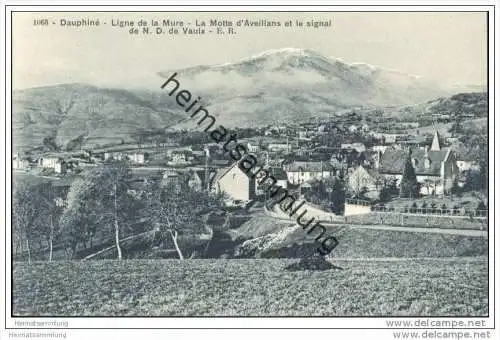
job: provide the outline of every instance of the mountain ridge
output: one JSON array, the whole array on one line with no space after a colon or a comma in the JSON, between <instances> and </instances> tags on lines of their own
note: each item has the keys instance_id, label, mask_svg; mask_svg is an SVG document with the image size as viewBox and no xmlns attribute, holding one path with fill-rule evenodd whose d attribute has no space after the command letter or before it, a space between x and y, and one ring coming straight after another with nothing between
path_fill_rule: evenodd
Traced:
<instances>
[{"instance_id":1,"label":"mountain ridge","mask_svg":"<svg viewBox=\"0 0 500 340\"><path fill-rule=\"evenodd\" d=\"M278 122L307 120L311 117L327 117L344 110L355 107L380 107L412 105L451 95L448 91L421 77L362 63L348 63L338 58L330 58L310 49L285 48L267 51L234 62L214 65L199 65L183 69L157 72L165 80L175 71L181 88L192 92L192 98L201 97L200 102L225 126L263 126ZM196 128L196 124L177 104L174 96L169 96L167 91L160 91L160 81L156 90L136 90L102 87L81 83L57 84L13 91L12 120L14 149L26 149L43 146L45 138L51 138L64 149L74 139L83 140L83 146L89 147L127 140L139 130L170 128Z\"/></svg>"}]
</instances>

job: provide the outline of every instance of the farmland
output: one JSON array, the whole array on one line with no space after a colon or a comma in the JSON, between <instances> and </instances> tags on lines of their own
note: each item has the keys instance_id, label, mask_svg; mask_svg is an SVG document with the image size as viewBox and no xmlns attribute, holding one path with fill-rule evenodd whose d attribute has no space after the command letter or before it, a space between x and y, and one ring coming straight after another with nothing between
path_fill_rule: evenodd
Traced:
<instances>
[{"instance_id":1,"label":"farmland","mask_svg":"<svg viewBox=\"0 0 500 340\"><path fill-rule=\"evenodd\" d=\"M337 259L332 262L342 269L323 271L302 271L290 272L283 269L295 260L288 259L216 260L140 260L36 263L15 263L13 273L13 314L37 316L265 316L273 315L290 316L389 316L393 315L472 316L484 316L488 314L488 270L486 257L471 258L367 260Z\"/></svg>"}]
</instances>

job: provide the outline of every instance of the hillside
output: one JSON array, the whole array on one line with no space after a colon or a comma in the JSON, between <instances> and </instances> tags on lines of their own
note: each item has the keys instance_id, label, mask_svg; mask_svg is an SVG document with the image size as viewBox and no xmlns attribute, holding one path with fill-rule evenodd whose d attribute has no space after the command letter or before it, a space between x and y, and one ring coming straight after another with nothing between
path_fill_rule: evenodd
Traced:
<instances>
[{"instance_id":1,"label":"hillside","mask_svg":"<svg viewBox=\"0 0 500 340\"><path fill-rule=\"evenodd\" d=\"M123 139L127 140L132 134L140 129L149 129L165 127L171 125L179 120L175 113L160 107L155 107L152 103L129 91L118 89L101 88L85 84L64 84L40 87L17 91L13 93L12 115L13 143L14 152L42 146L53 148L54 144L63 149L70 148L86 147L111 143L118 143Z\"/></svg>"},{"instance_id":2,"label":"hillside","mask_svg":"<svg viewBox=\"0 0 500 340\"><path fill-rule=\"evenodd\" d=\"M288 48L270 51L232 63L211 66L203 65L185 69L163 71L158 74L167 79L175 72L179 73L177 78L182 88L202 97L206 106L227 126L250 124L266 125L278 120L283 121L330 115L338 110L355 107L380 107L420 103L450 93L431 82L417 76L360 63L349 64L339 59L328 58L310 50Z\"/></svg>"},{"instance_id":3,"label":"hillside","mask_svg":"<svg viewBox=\"0 0 500 340\"><path fill-rule=\"evenodd\" d=\"M454 107L455 103L469 100L480 102L479 111L484 110L485 98L448 98L452 93L420 77L361 63L348 63L338 59L328 58L310 50L288 48L266 52L232 63L211 66L203 65L180 70L161 71L158 75L166 79L175 71L181 88L189 90L195 98L200 95L200 101L224 126L263 126L280 122L305 120L311 117L324 117L355 108L382 108L385 113L397 117L416 117L442 111L444 107ZM103 88L80 83L46 86L14 91L12 113L14 152L35 148L50 150L57 147L63 150L117 144L130 140L140 131L160 130L166 127L186 128L195 126L195 122L180 110L174 98L169 96L167 90L160 91L161 78L156 89L148 88L140 90L130 90ZM478 105L469 101L468 105Z\"/></svg>"},{"instance_id":4,"label":"hillside","mask_svg":"<svg viewBox=\"0 0 500 340\"><path fill-rule=\"evenodd\" d=\"M456 117L469 118L486 118L488 115L488 99L487 92L473 92L471 93L460 93L445 97L440 97L421 103L413 105L409 105L402 107L397 107L392 110L385 110L386 115L393 117L394 119L408 121L418 121L424 118L436 117L433 119L438 119L443 116L448 115L452 118Z\"/></svg>"}]
</instances>

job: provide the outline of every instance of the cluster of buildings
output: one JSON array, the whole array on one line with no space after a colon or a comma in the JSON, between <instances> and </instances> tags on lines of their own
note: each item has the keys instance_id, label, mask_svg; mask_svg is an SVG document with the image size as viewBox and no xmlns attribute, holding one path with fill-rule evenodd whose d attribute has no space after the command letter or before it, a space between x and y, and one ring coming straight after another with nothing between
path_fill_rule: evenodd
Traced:
<instances>
[{"instance_id":1,"label":"cluster of buildings","mask_svg":"<svg viewBox=\"0 0 500 340\"><path fill-rule=\"evenodd\" d=\"M468 160L462 159L451 148L443 146L443 141L436 130L431 140L428 136L373 132L366 123L336 125L311 121L290 126L277 126L260 129L256 136L243 139L248 151L256 156L261 166L273 174L281 187L294 190L307 189L312 181L338 176L343 178L349 192L353 194L363 193L376 198L383 186L389 183L399 186L405 164L410 159L421 187L421 194L430 195L446 193L455 185L462 171L477 170L477 165ZM127 160L139 179L153 178L161 180L163 184L174 183L185 183L198 190L211 190L217 193L224 193L228 201L243 202L255 199L264 193L255 180L244 172L225 155L217 144L204 144L188 146L171 145L167 148L149 149L83 151L73 155L64 157L48 154L33 158L22 157L18 154L14 155L12 165L14 169L24 170L35 169L50 170L57 174L71 173L81 168L110 160ZM325 138L336 133L363 136L375 142L367 143L362 141L342 142L331 146L324 143Z\"/></svg>"},{"instance_id":2,"label":"cluster of buildings","mask_svg":"<svg viewBox=\"0 0 500 340\"><path fill-rule=\"evenodd\" d=\"M295 188L300 187L307 188L309 183L314 180L322 180L329 177L339 176L344 178L348 191L353 195L362 193L369 197L378 198L382 187L391 184L398 188L402 179L405 163L410 159L421 188L419 192L423 195L438 195L448 193L460 180L461 171L475 167L474 163L463 161L460 168L456 153L450 147L443 147L439 134L436 131L430 145L414 146L402 145L389 145L366 147L359 142L352 145L343 145L339 148L331 148L319 147L315 152L306 153L308 160L304 160L297 156L297 160L284 158L275 160L274 165L269 162L269 153L263 153L263 164L274 174L280 185L285 188ZM252 178L234 164L215 173L209 186L217 192L224 192L229 197L235 200L247 201L255 198L259 195L258 185Z\"/></svg>"}]
</instances>

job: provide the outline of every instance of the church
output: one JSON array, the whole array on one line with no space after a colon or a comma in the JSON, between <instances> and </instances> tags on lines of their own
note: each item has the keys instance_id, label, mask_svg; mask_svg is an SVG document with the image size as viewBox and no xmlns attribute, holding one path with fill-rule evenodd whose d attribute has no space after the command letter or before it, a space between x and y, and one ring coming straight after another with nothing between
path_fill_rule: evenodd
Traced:
<instances>
[{"instance_id":1,"label":"church","mask_svg":"<svg viewBox=\"0 0 500 340\"><path fill-rule=\"evenodd\" d=\"M396 180L398 187L401 180L406 160L410 157L416 174L417 180L421 185L420 191L422 195L435 195L448 194L452 188L458 176L459 172L455 153L449 148L442 148L438 131L435 131L431 146L427 146L415 149L409 148L400 150L388 149L384 152L380 159L380 163L378 169L381 175L386 179Z\"/></svg>"}]
</instances>

